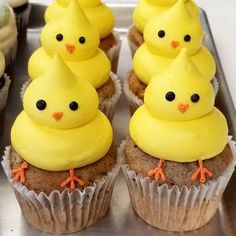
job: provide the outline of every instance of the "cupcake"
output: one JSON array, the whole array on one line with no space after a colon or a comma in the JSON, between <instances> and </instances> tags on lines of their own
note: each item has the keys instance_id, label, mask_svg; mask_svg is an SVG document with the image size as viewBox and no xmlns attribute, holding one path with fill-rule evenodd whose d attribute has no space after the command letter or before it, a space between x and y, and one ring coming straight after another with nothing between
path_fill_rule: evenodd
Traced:
<instances>
[{"instance_id":1,"label":"cupcake","mask_svg":"<svg viewBox=\"0 0 236 236\"><path fill-rule=\"evenodd\" d=\"M147 87L144 97L144 104L138 108L132 117L129 124L130 138L122 143L119 151L123 164L122 169L125 176L129 191L132 205L139 217L152 226L169 231L189 231L197 229L208 223L216 212L225 188L234 170L236 158L235 145L228 137L228 129L225 117L214 105L214 90L210 82L206 79L195 65L190 57L185 56L184 60L176 59L161 76L154 76Z\"/></svg>"},{"instance_id":2,"label":"cupcake","mask_svg":"<svg viewBox=\"0 0 236 236\"><path fill-rule=\"evenodd\" d=\"M133 56L137 48L141 46L144 42L143 34L145 26L149 20L155 17L156 18L161 16L167 11L176 3L179 1L177 0L139 0L138 4L134 10L133 15L133 19L134 25L131 26L128 32L128 40L132 54ZM191 0L181 0L182 2L186 2L186 8L190 11L192 15L197 16L199 16L199 10L195 3Z\"/></svg>"},{"instance_id":3,"label":"cupcake","mask_svg":"<svg viewBox=\"0 0 236 236\"><path fill-rule=\"evenodd\" d=\"M107 118L98 108L99 99L95 90L85 79L76 76L56 54L51 66L47 72L32 82L28 87L24 95L23 104L24 110L19 114L14 123L11 132L11 140L12 146L8 148L2 164L11 184L22 211L23 215L28 223L39 230L52 233L68 233L75 232L94 224L104 216L108 210L115 178L119 169L117 163L117 152L114 144L111 124Z\"/></svg>"},{"instance_id":4,"label":"cupcake","mask_svg":"<svg viewBox=\"0 0 236 236\"><path fill-rule=\"evenodd\" d=\"M114 32L113 30L115 22L115 18L114 17L111 9L109 8L99 0L76 0L80 5L91 23L92 23L99 32L100 40L99 48L103 50L108 56L111 62L112 70L115 74L117 71L117 69L121 45L121 41L118 33ZM45 16L45 20L47 23L52 20L60 18L66 11L70 1L66 0L54 0L52 4L46 9Z\"/></svg>"},{"instance_id":5,"label":"cupcake","mask_svg":"<svg viewBox=\"0 0 236 236\"><path fill-rule=\"evenodd\" d=\"M201 72L208 80L212 80L216 71L216 67L214 59L211 53L206 47L202 45L203 35L204 37L203 29L199 17L194 16L189 12L187 3L180 0L160 17L152 18L146 25L144 32L145 43L140 46L133 57L133 70L129 73L128 78L124 83L124 90L127 96L131 111L135 111L143 102L143 97L145 89L149 82L151 77L156 74L160 76L174 60L183 48L187 48L190 57Z\"/></svg>"},{"instance_id":6,"label":"cupcake","mask_svg":"<svg viewBox=\"0 0 236 236\"><path fill-rule=\"evenodd\" d=\"M19 34L18 36L24 35L25 37L27 25L29 20L31 8L31 5L28 0L7 0L8 3L12 8L15 14L16 18L17 29Z\"/></svg>"},{"instance_id":7,"label":"cupcake","mask_svg":"<svg viewBox=\"0 0 236 236\"><path fill-rule=\"evenodd\" d=\"M1 132L3 127L4 115L4 110L6 103L8 95L8 93L10 85L10 81L8 76L4 73L5 69L5 60L4 55L3 55L0 50L0 134Z\"/></svg>"},{"instance_id":8,"label":"cupcake","mask_svg":"<svg viewBox=\"0 0 236 236\"><path fill-rule=\"evenodd\" d=\"M34 79L47 70L50 66L52 62L54 54L59 54L61 57L70 68L79 78L82 77L88 80L97 90L99 94L100 105L100 109L112 120L116 105L121 93L121 88L120 83L115 74L111 73L111 64L106 54L102 50L98 48L99 42L99 33L89 21L81 9L76 0L71 0L70 5L66 10L64 16L59 19L51 21L42 29L41 40L42 47L35 51L30 58L28 66L28 71L31 79Z\"/></svg>"},{"instance_id":9,"label":"cupcake","mask_svg":"<svg viewBox=\"0 0 236 236\"><path fill-rule=\"evenodd\" d=\"M11 65L14 61L16 57L17 47L17 31L15 19L15 16L12 9L4 2L1 2L0 5L0 50L3 54L5 58L6 66L6 70L9 71Z\"/></svg>"}]
</instances>

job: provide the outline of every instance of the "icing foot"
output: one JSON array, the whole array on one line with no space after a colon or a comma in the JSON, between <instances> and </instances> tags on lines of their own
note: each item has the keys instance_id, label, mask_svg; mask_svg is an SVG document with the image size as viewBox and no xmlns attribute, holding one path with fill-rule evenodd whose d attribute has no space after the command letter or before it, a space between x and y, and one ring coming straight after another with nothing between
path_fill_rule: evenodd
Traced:
<instances>
[{"instance_id":1,"label":"icing foot","mask_svg":"<svg viewBox=\"0 0 236 236\"><path fill-rule=\"evenodd\" d=\"M69 170L70 176L71 177L69 177L64 181L61 183L61 187L66 187L66 185L70 183L70 187L73 191L76 187L76 183L78 183L78 185L82 186L86 183L83 180L74 175L74 169L70 169L72 170Z\"/></svg>"},{"instance_id":2,"label":"icing foot","mask_svg":"<svg viewBox=\"0 0 236 236\"><path fill-rule=\"evenodd\" d=\"M198 161L199 166L197 170L194 173L191 178L194 182L198 177L200 177L199 181L201 182L199 183L205 183L206 181L206 176L204 175L207 175L211 177L213 176L213 173L208 170L208 169L203 166L203 161L201 160Z\"/></svg>"},{"instance_id":3,"label":"icing foot","mask_svg":"<svg viewBox=\"0 0 236 236\"><path fill-rule=\"evenodd\" d=\"M21 181L19 182L24 183L26 180L25 171L28 169L29 165L28 163L24 161L22 165L20 166L22 167L12 169L11 172L11 173L15 175L14 178L17 181Z\"/></svg>"},{"instance_id":4,"label":"icing foot","mask_svg":"<svg viewBox=\"0 0 236 236\"><path fill-rule=\"evenodd\" d=\"M163 168L164 160L161 160L160 158L160 160L157 167L155 169L151 170L147 173L149 177L155 176L153 177L157 180L159 180L160 179L165 182L167 178L164 173L163 169L161 168Z\"/></svg>"}]
</instances>

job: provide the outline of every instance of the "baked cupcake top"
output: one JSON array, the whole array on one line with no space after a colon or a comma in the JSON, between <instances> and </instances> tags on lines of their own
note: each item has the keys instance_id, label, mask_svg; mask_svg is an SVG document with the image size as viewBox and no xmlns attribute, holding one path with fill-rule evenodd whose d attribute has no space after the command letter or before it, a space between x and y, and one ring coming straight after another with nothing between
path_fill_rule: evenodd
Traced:
<instances>
[{"instance_id":1,"label":"baked cupcake top","mask_svg":"<svg viewBox=\"0 0 236 236\"><path fill-rule=\"evenodd\" d=\"M17 37L17 30L16 26L15 17L14 13L10 6L5 3L6 2L1 2L0 5L0 51L2 51L4 55L10 47L11 48L16 41Z\"/></svg>"},{"instance_id":2,"label":"baked cupcake top","mask_svg":"<svg viewBox=\"0 0 236 236\"><path fill-rule=\"evenodd\" d=\"M112 13L112 10L109 8L99 0L77 0L78 2L81 6L89 20L96 28L99 32L100 38L104 38L110 34L111 34L114 26L114 17ZM45 13L45 19L47 23L52 20L56 19L62 16L65 12L71 0L54 0L54 1L47 9Z\"/></svg>"},{"instance_id":3,"label":"baked cupcake top","mask_svg":"<svg viewBox=\"0 0 236 236\"><path fill-rule=\"evenodd\" d=\"M202 42L204 34L202 26L199 17L192 14L187 7L187 3L183 0L179 0L176 4L160 17L155 17L148 22L144 31L144 39L145 43L137 50L134 56L133 63L134 70L139 79L146 84L148 84L151 77L155 74L160 74L164 72L172 61L173 61L183 48L187 48L190 56L194 63L203 75L209 80L213 79L216 69L214 59L208 49L202 45Z\"/></svg>"},{"instance_id":4,"label":"baked cupcake top","mask_svg":"<svg viewBox=\"0 0 236 236\"><path fill-rule=\"evenodd\" d=\"M143 33L145 26L148 21L154 17L159 17L164 13L178 1L179 0L140 0L133 13L133 21L136 28L142 33ZM183 0L186 2L186 6L191 13L197 17L199 14L199 10L196 4L191 0Z\"/></svg>"},{"instance_id":5,"label":"baked cupcake top","mask_svg":"<svg viewBox=\"0 0 236 236\"><path fill-rule=\"evenodd\" d=\"M24 109L17 118L13 125L11 132L11 138L12 146L23 159L30 164L38 168L51 171L59 171L82 167L98 160L104 156L110 148L112 141L112 128L108 120L104 114L98 110L98 97L95 89L85 79L76 77L61 59L57 55L53 57L53 62L46 73L31 82L24 95L23 102Z\"/></svg>"},{"instance_id":6,"label":"baked cupcake top","mask_svg":"<svg viewBox=\"0 0 236 236\"><path fill-rule=\"evenodd\" d=\"M0 76L1 78L4 73L5 69L5 60L4 56L0 50Z\"/></svg>"},{"instance_id":7,"label":"baked cupcake top","mask_svg":"<svg viewBox=\"0 0 236 236\"><path fill-rule=\"evenodd\" d=\"M46 71L51 64L53 55L58 54L66 63L77 76L86 79L96 88L100 87L109 79L111 68L111 64L108 58L104 52L98 48L99 42L99 36L98 32L88 20L76 0L71 0L70 5L66 8L65 13L62 17L50 22L42 29L41 40L42 47L35 51L29 60L28 69L30 77L33 79Z\"/></svg>"},{"instance_id":8,"label":"baked cupcake top","mask_svg":"<svg viewBox=\"0 0 236 236\"><path fill-rule=\"evenodd\" d=\"M144 97L144 104L134 114L130 122L129 128L131 137L139 148L148 154L154 157L177 162L192 162L198 160L203 160L211 158L222 152L227 142L228 130L226 120L222 113L214 106L214 90L211 84L200 72L189 57L186 49L183 49L179 55L162 76L154 76L146 89Z\"/></svg>"},{"instance_id":9,"label":"baked cupcake top","mask_svg":"<svg viewBox=\"0 0 236 236\"><path fill-rule=\"evenodd\" d=\"M28 3L28 0L7 0L8 4L13 8L19 7L24 5L24 4Z\"/></svg>"}]
</instances>

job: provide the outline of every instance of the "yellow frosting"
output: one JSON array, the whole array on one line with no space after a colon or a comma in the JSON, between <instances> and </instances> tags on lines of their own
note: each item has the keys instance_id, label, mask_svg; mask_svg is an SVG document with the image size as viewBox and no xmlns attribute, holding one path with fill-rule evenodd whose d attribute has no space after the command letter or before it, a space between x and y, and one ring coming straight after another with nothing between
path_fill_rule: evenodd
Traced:
<instances>
[{"instance_id":1,"label":"yellow frosting","mask_svg":"<svg viewBox=\"0 0 236 236\"><path fill-rule=\"evenodd\" d=\"M136 52L134 56L133 63L134 70L139 79L148 85L151 77L155 74L160 74L165 71L171 62L173 61L183 48L188 48L188 53L195 64L208 80L212 79L215 73L216 69L214 58L206 47L202 46L203 30L199 18L192 15L188 10L184 1L179 1L161 17L157 17L150 20L145 28L144 35L145 42ZM190 41L185 41L185 38L189 39L190 35ZM158 35L162 32L161 37Z\"/></svg>"},{"instance_id":2,"label":"yellow frosting","mask_svg":"<svg viewBox=\"0 0 236 236\"><path fill-rule=\"evenodd\" d=\"M107 56L102 50L98 49L99 41L99 36L97 30L91 25L78 4L76 0L71 0L69 7L66 9L64 17L48 23L43 29L41 36L42 47L35 51L29 61L28 68L29 76L33 79L46 71L50 65L54 54L59 54L61 57L70 68L78 77L82 77L86 79L96 88L101 86L109 79L111 68L111 64ZM63 35L63 39L58 41L57 37L62 38ZM81 41L83 38L86 42Z\"/></svg>"},{"instance_id":3,"label":"yellow frosting","mask_svg":"<svg viewBox=\"0 0 236 236\"><path fill-rule=\"evenodd\" d=\"M114 17L111 9L109 8L99 0L77 0L79 4L80 4L89 20L96 28L99 32L100 36L100 38L104 38L110 34L111 34L114 26ZM45 19L47 23L52 20L60 18L65 12L71 0L54 0L54 1L47 9L45 13Z\"/></svg>"},{"instance_id":4,"label":"yellow frosting","mask_svg":"<svg viewBox=\"0 0 236 236\"><path fill-rule=\"evenodd\" d=\"M176 3L177 3L177 0L140 0L133 13L133 20L136 27L141 33L143 33L146 23L151 19L155 17L159 17L163 14L171 7ZM199 10L195 3L191 0L187 0L186 2L186 6L191 13L196 16L199 16Z\"/></svg>"},{"instance_id":5,"label":"yellow frosting","mask_svg":"<svg viewBox=\"0 0 236 236\"><path fill-rule=\"evenodd\" d=\"M209 81L205 79L195 66L192 61L188 56L186 50L183 50L174 62L170 66L162 76L154 76L146 89L144 97L144 104L135 113L131 119L129 128L131 136L139 148L150 155L167 160L179 162L190 162L198 160L202 160L211 158L223 151L227 141L228 130L226 120L222 113L218 109L214 107L214 91ZM199 100L196 99L198 96Z\"/></svg>"},{"instance_id":6,"label":"yellow frosting","mask_svg":"<svg viewBox=\"0 0 236 236\"><path fill-rule=\"evenodd\" d=\"M82 78L78 78L73 74L62 60L56 55L50 68L47 72L32 82L27 89L24 95L23 102L24 109L17 118L13 125L11 132L11 138L12 144L16 151L28 162L36 167L51 171L58 171L81 167L97 161L105 155L109 149L112 142L112 128L106 116L98 110L98 97L96 91L87 81ZM45 100L46 107L38 109L38 100ZM78 109L71 109L70 104L75 101L78 105Z\"/></svg>"}]
</instances>

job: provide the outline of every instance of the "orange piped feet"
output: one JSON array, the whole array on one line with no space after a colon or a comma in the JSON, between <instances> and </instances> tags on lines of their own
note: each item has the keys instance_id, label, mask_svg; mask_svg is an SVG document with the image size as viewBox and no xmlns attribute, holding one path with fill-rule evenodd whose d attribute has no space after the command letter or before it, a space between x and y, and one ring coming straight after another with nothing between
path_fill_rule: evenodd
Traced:
<instances>
[{"instance_id":1,"label":"orange piped feet","mask_svg":"<svg viewBox=\"0 0 236 236\"><path fill-rule=\"evenodd\" d=\"M66 187L66 185L70 183L70 187L73 191L76 187L76 183L78 183L78 185L82 186L86 183L83 180L74 175L74 169L70 169L72 170L69 170L70 176L71 177L69 177L64 181L61 183L61 187Z\"/></svg>"},{"instance_id":2,"label":"orange piped feet","mask_svg":"<svg viewBox=\"0 0 236 236\"><path fill-rule=\"evenodd\" d=\"M199 166L197 170L194 173L191 178L194 182L198 177L198 176L200 177L199 181L201 182L199 183L205 183L206 181L206 176L204 175L207 175L211 177L213 176L213 173L208 170L208 169L203 166L203 161L201 160L198 161Z\"/></svg>"},{"instance_id":3,"label":"orange piped feet","mask_svg":"<svg viewBox=\"0 0 236 236\"><path fill-rule=\"evenodd\" d=\"M151 170L147 173L149 177L155 176L153 177L157 180L159 180L160 179L165 182L167 179L167 178L164 173L163 169L162 169L164 164L164 160L161 160L160 158L160 160L157 167L155 169Z\"/></svg>"},{"instance_id":4,"label":"orange piped feet","mask_svg":"<svg viewBox=\"0 0 236 236\"><path fill-rule=\"evenodd\" d=\"M19 182L24 183L26 180L25 171L28 169L29 165L28 163L24 161L22 165L20 166L22 167L12 169L11 172L11 173L15 175L14 178L17 181L21 181Z\"/></svg>"}]
</instances>

